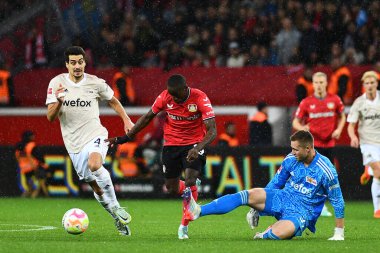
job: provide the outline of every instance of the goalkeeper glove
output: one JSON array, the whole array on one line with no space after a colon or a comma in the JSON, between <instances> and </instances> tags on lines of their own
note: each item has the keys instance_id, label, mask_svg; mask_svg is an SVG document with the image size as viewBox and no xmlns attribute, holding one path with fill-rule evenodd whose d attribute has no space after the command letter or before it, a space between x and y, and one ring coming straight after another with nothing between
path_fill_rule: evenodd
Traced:
<instances>
[{"instance_id":1,"label":"goalkeeper glove","mask_svg":"<svg viewBox=\"0 0 380 253\"><path fill-rule=\"evenodd\" d=\"M344 228L338 228L337 226L334 230L334 235L330 238L327 240L339 241L343 241L344 239Z\"/></svg>"}]
</instances>

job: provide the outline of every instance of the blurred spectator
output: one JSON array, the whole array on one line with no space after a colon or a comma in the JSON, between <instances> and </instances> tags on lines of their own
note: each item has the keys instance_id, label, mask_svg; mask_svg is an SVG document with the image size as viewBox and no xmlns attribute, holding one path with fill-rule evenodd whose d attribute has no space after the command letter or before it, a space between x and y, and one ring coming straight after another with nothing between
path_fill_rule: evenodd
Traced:
<instances>
[{"instance_id":1,"label":"blurred spectator","mask_svg":"<svg viewBox=\"0 0 380 253\"><path fill-rule=\"evenodd\" d=\"M210 45L208 49L208 52L204 59L203 65L206 67L216 67L225 66L225 62L223 56L217 53L217 51L215 45Z\"/></svg>"},{"instance_id":2,"label":"blurred spectator","mask_svg":"<svg viewBox=\"0 0 380 253\"><path fill-rule=\"evenodd\" d=\"M133 141L120 145L118 145L117 148L115 155L115 160L117 160L119 169L122 173L124 177L135 177L139 175L139 168L138 163L141 163L141 159L138 159L135 155L136 150L138 146L137 142Z\"/></svg>"},{"instance_id":3,"label":"blurred spectator","mask_svg":"<svg viewBox=\"0 0 380 253\"><path fill-rule=\"evenodd\" d=\"M44 19L37 18L35 22L35 26L30 30L28 37L25 47L25 67L28 69L42 67L46 67L48 64L48 46L44 32Z\"/></svg>"},{"instance_id":4,"label":"blurred spectator","mask_svg":"<svg viewBox=\"0 0 380 253\"><path fill-rule=\"evenodd\" d=\"M14 104L14 99L13 80L11 74L5 67L4 64L0 64L0 107L5 106L13 106Z\"/></svg>"},{"instance_id":5,"label":"blurred spectator","mask_svg":"<svg viewBox=\"0 0 380 253\"><path fill-rule=\"evenodd\" d=\"M133 85L133 81L131 75L131 67L126 65L123 65L120 69L120 71L115 73L113 77L112 86L113 91L114 89L114 95L120 102L123 106L128 106L135 105L135 91Z\"/></svg>"},{"instance_id":6,"label":"blurred spectator","mask_svg":"<svg viewBox=\"0 0 380 253\"><path fill-rule=\"evenodd\" d=\"M49 197L49 194L47 184L47 179L52 175L49 171L49 167L45 162L44 156L40 149L37 147L35 147L32 152L33 157L39 162L35 171L35 176L37 183L35 188L32 193L32 198L36 198L37 197L42 193L44 197Z\"/></svg>"},{"instance_id":7,"label":"blurred spectator","mask_svg":"<svg viewBox=\"0 0 380 253\"><path fill-rule=\"evenodd\" d=\"M15 156L17 160L20 172L21 181L26 181L27 188L25 188L22 194L23 197L31 197L34 187L33 176L34 178L35 169L37 165L36 161L32 155L32 151L35 146L34 135L31 131L27 131L22 134L21 142L17 143L16 147Z\"/></svg>"},{"instance_id":8,"label":"blurred spectator","mask_svg":"<svg viewBox=\"0 0 380 253\"><path fill-rule=\"evenodd\" d=\"M245 60L244 56L240 53L239 44L236 42L231 42L229 45L230 56L228 57L227 62L227 67L243 67L245 64Z\"/></svg>"},{"instance_id":9,"label":"blurred spectator","mask_svg":"<svg viewBox=\"0 0 380 253\"><path fill-rule=\"evenodd\" d=\"M259 102L257 105L258 112L252 117L249 120L249 144L256 147L263 146L271 146L272 144L272 126L269 124L268 119L268 105L264 102Z\"/></svg>"},{"instance_id":10,"label":"blurred spectator","mask_svg":"<svg viewBox=\"0 0 380 253\"><path fill-rule=\"evenodd\" d=\"M296 48L299 46L299 42L301 35L301 33L294 27L290 18L285 18L281 20L283 28L276 36L276 44L278 52L278 62L280 65L284 65L288 64L290 59L294 53L294 48Z\"/></svg>"},{"instance_id":11,"label":"blurred spectator","mask_svg":"<svg viewBox=\"0 0 380 253\"><path fill-rule=\"evenodd\" d=\"M233 122L230 121L225 123L225 132L223 133L219 136L218 145L223 146L235 147L239 145L239 141L236 137L236 124Z\"/></svg>"},{"instance_id":12,"label":"blurred spectator","mask_svg":"<svg viewBox=\"0 0 380 253\"><path fill-rule=\"evenodd\" d=\"M313 94L314 92L312 80L313 70L311 67L305 67L304 71L302 76L298 78L296 86L296 93L297 103L300 103L302 99L303 99Z\"/></svg>"},{"instance_id":13,"label":"blurred spectator","mask_svg":"<svg viewBox=\"0 0 380 253\"><path fill-rule=\"evenodd\" d=\"M341 98L345 105L351 104L353 100L353 86L351 73L347 67L343 65L341 59L339 58L334 58L331 62L331 67L333 71L332 75L330 77L328 88L328 93L337 95Z\"/></svg>"}]
</instances>

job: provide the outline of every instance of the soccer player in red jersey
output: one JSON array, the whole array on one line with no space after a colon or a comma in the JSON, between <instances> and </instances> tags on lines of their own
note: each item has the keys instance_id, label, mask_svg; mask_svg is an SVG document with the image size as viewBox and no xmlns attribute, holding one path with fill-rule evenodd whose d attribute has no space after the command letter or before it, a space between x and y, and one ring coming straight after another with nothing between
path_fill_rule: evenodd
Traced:
<instances>
[{"instance_id":1,"label":"soccer player in red jersey","mask_svg":"<svg viewBox=\"0 0 380 253\"><path fill-rule=\"evenodd\" d=\"M182 75L176 74L169 77L167 84L167 89L162 92L156 99L150 110L146 114L139 118L135 125L125 136L112 138L108 139L110 145L121 144L129 141L139 132L148 125L151 120L161 111L166 111L166 118L164 126L164 145L162 153L163 171L166 180L165 183L169 192L173 194L182 194L186 187L190 189L195 200L198 195L196 182L201 170L204 166L206 162L206 156L204 148L216 138L216 130L215 115L210 101L206 94L200 90L188 87L185 79ZM188 225L189 221L183 218L178 231L178 239L188 239ZM185 170L185 181L180 180L181 172Z\"/></svg>"},{"instance_id":2,"label":"soccer player in red jersey","mask_svg":"<svg viewBox=\"0 0 380 253\"><path fill-rule=\"evenodd\" d=\"M343 129L345 124L346 117L344 113L344 106L339 96L327 93L327 77L325 73L319 72L315 72L312 77L314 92L312 96L307 97L301 101L299 106L296 112L295 117L292 123L293 128L297 131L302 130L310 131L314 138L314 144L319 153L327 157L334 165L332 150L335 145L335 141L340 138ZM332 216L325 206L321 216Z\"/></svg>"}]
</instances>

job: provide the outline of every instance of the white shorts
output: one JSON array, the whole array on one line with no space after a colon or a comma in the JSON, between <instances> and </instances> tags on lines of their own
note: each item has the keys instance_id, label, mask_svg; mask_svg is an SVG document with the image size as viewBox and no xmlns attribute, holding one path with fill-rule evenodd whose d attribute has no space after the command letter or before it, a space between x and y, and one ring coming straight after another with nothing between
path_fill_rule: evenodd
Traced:
<instances>
[{"instance_id":1,"label":"white shorts","mask_svg":"<svg viewBox=\"0 0 380 253\"><path fill-rule=\"evenodd\" d=\"M69 153L69 155L71 159L75 169L78 175L80 180L84 180L86 182L90 182L95 180L95 176L92 173L88 167L88 163L89 155L92 153L100 153L102 157L103 161L102 162L104 163L106 155L107 155L108 148L108 144L103 141L108 137L102 136L98 136L85 145L81 152L77 153Z\"/></svg>"},{"instance_id":2,"label":"white shorts","mask_svg":"<svg viewBox=\"0 0 380 253\"><path fill-rule=\"evenodd\" d=\"M367 144L361 144L360 146L362 155L363 157L363 165L367 165L370 163L380 161L380 147L379 145Z\"/></svg>"}]
</instances>

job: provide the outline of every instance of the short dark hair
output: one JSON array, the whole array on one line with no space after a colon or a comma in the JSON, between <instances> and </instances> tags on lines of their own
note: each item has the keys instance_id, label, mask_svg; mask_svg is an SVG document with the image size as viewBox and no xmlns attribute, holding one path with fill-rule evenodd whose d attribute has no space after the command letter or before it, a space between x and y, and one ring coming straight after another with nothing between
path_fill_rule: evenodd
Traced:
<instances>
[{"instance_id":1,"label":"short dark hair","mask_svg":"<svg viewBox=\"0 0 380 253\"><path fill-rule=\"evenodd\" d=\"M185 77L179 74L175 74L171 76L170 76L167 82L167 85L170 87L185 87L186 85L186 81Z\"/></svg>"},{"instance_id":2,"label":"short dark hair","mask_svg":"<svg viewBox=\"0 0 380 253\"><path fill-rule=\"evenodd\" d=\"M258 111L262 111L264 108L268 106L266 102L262 101L260 101L257 105L257 107Z\"/></svg>"},{"instance_id":3,"label":"short dark hair","mask_svg":"<svg viewBox=\"0 0 380 253\"><path fill-rule=\"evenodd\" d=\"M72 55L82 55L84 59L86 55L84 49L82 47L78 46L70 46L72 47L68 47L65 51L64 54L65 58L65 62L69 63L69 56Z\"/></svg>"},{"instance_id":4,"label":"short dark hair","mask_svg":"<svg viewBox=\"0 0 380 253\"><path fill-rule=\"evenodd\" d=\"M314 144L314 139L312 135L309 131L301 130L296 132L290 137L290 141L298 141L302 144L305 145L310 144L313 148Z\"/></svg>"}]
</instances>

